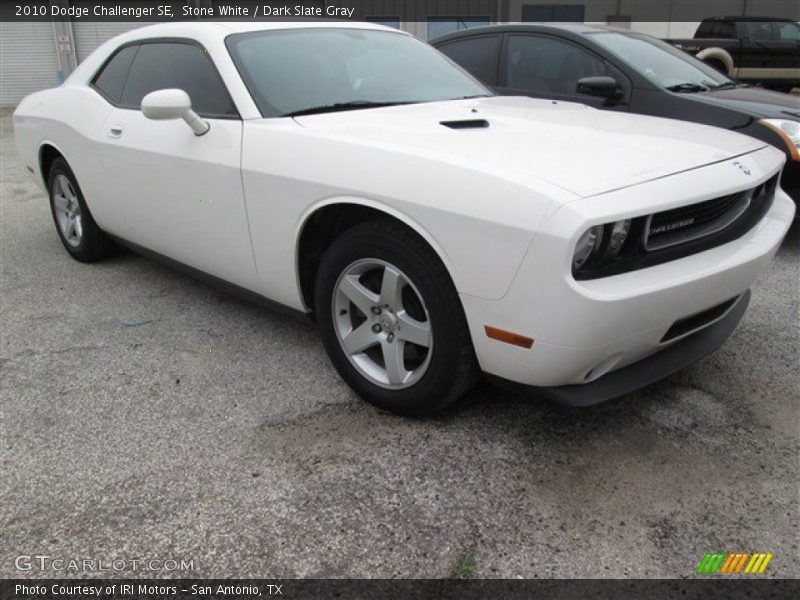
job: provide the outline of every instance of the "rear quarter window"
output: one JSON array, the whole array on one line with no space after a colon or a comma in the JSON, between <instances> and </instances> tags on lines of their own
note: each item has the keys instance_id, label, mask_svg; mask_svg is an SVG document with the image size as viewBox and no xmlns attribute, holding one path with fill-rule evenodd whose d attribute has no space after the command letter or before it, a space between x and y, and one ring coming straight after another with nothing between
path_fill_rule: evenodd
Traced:
<instances>
[{"instance_id":1,"label":"rear quarter window","mask_svg":"<svg viewBox=\"0 0 800 600\"><path fill-rule=\"evenodd\" d=\"M120 103L125 82L133 60L139 47L134 45L123 48L115 53L104 65L92 81L92 85L114 104Z\"/></svg>"}]
</instances>

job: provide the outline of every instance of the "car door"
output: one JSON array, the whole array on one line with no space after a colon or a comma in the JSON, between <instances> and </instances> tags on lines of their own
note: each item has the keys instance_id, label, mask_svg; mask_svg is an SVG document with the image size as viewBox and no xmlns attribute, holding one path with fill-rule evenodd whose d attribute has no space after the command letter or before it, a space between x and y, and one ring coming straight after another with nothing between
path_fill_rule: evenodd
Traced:
<instances>
[{"instance_id":1,"label":"car door","mask_svg":"<svg viewBox=\"0 0 800 600\"><path fill-rule=\"evenodd\" d=\"M744 29L745 36L741 42L741 62L737 73L739 77L744 79L767 80L772 79L774 71L774 63L776 56L777 46L774 34L772 23L767 21L749 21L740 24Z\"/></svg>"},{"instance_id":2,"label":"car door","mask_svg":"<svg viewBox=\"0 0 800 600\"><path fill-rule=\"evenodd\" d=\"M776 79L791 80L795 80L800 79L800 25L795 22L775 22L774 27L777 37L777 50L774 63L774 75Z\"/></svg>"},{"instance_id":3,"label":"car door","mask_svg":"<svg viewBox=\"0 0 800 600\"><path fill-rule=\"evenodd\" d=\"M603 58L586 48L572 42L545 35L520 33L507 35L501 55L497 91L505 95L523 95L582 103L596 107L627 111L630 105L630 87L626 77ZM582 77L611 76L621 85L625 96L615 104L608 103L606 99L576 92L577 83Z\"/></svg>"},{"instance_id":4,"label":"car door","mask_svg":"<svg viewBox=\"0 0 800 600\"><path fill-rule=\"evenodd\" d=\"M130 60L123 89L101 132L103 166L115 206L108 228L112 234L244 288L257 289L257 281L247 219L240 168L243 123L208 53L196 42L177 40L147 40L136 45L135 51L123 47ZM157 121L146 118L140 108L143 97L151 92L172 87L189 93L193 108L211 127L206 134L198 137L183 120ZM93 85L102 87L102 71Z\"/></svg>"}]
</instances>

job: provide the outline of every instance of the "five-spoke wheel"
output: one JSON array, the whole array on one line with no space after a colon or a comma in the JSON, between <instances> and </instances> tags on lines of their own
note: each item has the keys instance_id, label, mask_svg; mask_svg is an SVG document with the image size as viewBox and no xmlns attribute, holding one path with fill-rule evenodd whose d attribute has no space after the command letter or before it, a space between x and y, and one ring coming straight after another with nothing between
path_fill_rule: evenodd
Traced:
<instances>
[{"instance_id":1,"label":"five-spoke wheel","mask_svg":"<svg viewBox=\"0 0 800 600\"><path fill-rule=\"evenodd\" d=\"M83 235L81 211L77 195L68 178L63 174L58 174L55 178L52 192L52 198L56 222L66 242L73 247L79 247Z\"/></svg>"},{"instance_id":2,"label":"five-spoke wheel","mask_svg":"<svg viewBox=\"0 0 800 600\"><path fill-rule=\"evenodd\" d=\"M52 162L48 175L48 185L52 215L60 238L67 251L76 259L83 262L91 262L104 258L110 251L111 243L95 222L86 204L74 174L64 158L59 157Z\"/></svg>"},{"instance_id":3,"label":"five-spoke wheel","mask_svg":"<svg viewBox=\"0 0 800 600\"><path fill-rule=\"evenodd\" d=\"M419 292L406 274L397 267L379 259L368 258L356 261L344 270L338 279L332 305L336 334L346 355L359 372L376 385L392 389L400 389L414 385L425 373L430 363L433 338L428 312Z\"/></svg>"},{"instance_id":4,"label":"five-spoke wheel","mask_svg":"<svg viewBox=\"0 0 800 600\"><path fill-rule=\"evenodd\" d=\"M325 347L334 365L345 380L358 394L373 404L400 414L418 416L434 412L459 398L472 386L479 373L460 300L446 269L431 247L414 232L396 221L379 219L355 226L336 239L321 258L315 288L315 311Z\"/></svg>"}]
</instances>

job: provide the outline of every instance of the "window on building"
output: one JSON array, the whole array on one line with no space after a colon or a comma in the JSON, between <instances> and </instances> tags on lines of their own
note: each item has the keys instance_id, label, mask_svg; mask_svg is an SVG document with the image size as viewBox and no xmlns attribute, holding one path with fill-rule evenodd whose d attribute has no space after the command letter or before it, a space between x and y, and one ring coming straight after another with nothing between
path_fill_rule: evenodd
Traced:
<instances>
[{"instance_id":1,"label":"window on building","mask_svg":"<svg viewBox=\"0 0 800 600\"><path fill-rule=\"evenodd\" d=\"M522 13L521 17L523 22L583 22L585 14L585 5L535 5L527 4L522 6Z\"/></svg>"},{"instance_id":2,"label":"window on building","mask_svg":"<svg viewBox=\"0 0 800 600\"><path fill-rule=\"evenodd\" d=\"M131 67L122 96L122 105L131 108L139 108L144 96L153 91L171 88L181 89L189 94L194 110L202 116L211 118L236 116L237 112L223 83L206 53L203 49L196 45L184 43L144 43L140 47Z\"/></svg>"},{"instance_id":3,"label":"window on building","mask_svg":"<svg viewBox=\"0 0 800 600\"><path fill-rule=\"evenodd\" d=\"M121 100L124 85L131 65L138 49L138 46L128 46L116 52L95 77L93 81L93 85L114 104L119 104Z\"/></svg>"},{"instance_id":4,"label":"window on building","mask_svg":"<svg viewBox=\"0 0 800 600\"><path fill-rule=\"evenodd\" d=\"M575 94L577 81L583 77L607 75L611 74L603 60L586 50L569 43L554 38L532 35L511 35L508 40L508 50L506 58L506 67L507 87L527 91L560 94Z\"/></svg>"},{"instance_id":5,"label":"window on building","mask_svg":"<svg viewBox=\"0 0 800 600\"><path fill-rule=\"evenodd\" d=\"M465 18L451 17L427 18L427 36L429 40L433 39L454 31L490 25L490 17L465 17Z\"/></svg>"},{"instance_id":6,"label":"window on building","mask_svg":"<svg viewBox=\"0 0 800 600\"><path fill-rule=\"evenodd\" d=\"M496 35L486 35L457 41L440 46L438 49L477 78L487 85L496 85L497 57L500 37Z\"/></svg>"},{"instance_id":7,"label":"window on building","mask_svg":"<svg viewBox=\"0 0 800 600\"><path fill-rule=\"evenodd\" d=\"M397 29L400 29L401 25L400 17L393 17L389 16L387 17L367 17L366 20L368 22L377 24Z\"/></svg>"}]
</instances>

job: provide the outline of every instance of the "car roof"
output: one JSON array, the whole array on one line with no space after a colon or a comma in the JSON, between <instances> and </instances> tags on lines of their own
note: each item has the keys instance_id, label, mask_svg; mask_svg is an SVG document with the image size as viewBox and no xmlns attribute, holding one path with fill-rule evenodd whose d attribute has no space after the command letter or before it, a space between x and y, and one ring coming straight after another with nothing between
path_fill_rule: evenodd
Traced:
<instances>
[{"instance_id":1,"label":"car roof","mask_svg":"<svg viewBox=\"0 0 800 600\"><path fill-rule=\"evenodd\" d=\"M703 22L725 22L729 21L742 22L797 22L794 20L789 18L769 17L743 16L726 16L722 17L712 17L703 19Z\"/></svg>"},{"instance_id":2,"label":"car roof","mask_svg":"<svg viewBox=\"0 0 800 600\"><path fill-rule=\"evenodd\" d=\"M222 38L232 34L279 30L335 28L348 29L383 30L409 35L399 30L374 23L363 22L333 21L306 22L300 21L290 22L268 21L227 21L208 19L209 20L159 23L131 30L114 39L120 44L140 39L157 38L184 37L196 38L201 41L206 40L211 37Z\"/></svg>"},{"instance_id":3,"label":"car roof","mask_svg":"<svg viewBox=\"0 0 800 600\"><path fill-rule=\"evenodd\" d=\"M447 41L480 34L504 32L556 32L571 34L577 36L604 31L627 33L631 33L630 30L600 25L593 25L569 22L559 23L555 22L535 23L520 23L484 26L462 30L443 35L431 41L433 45Z\"/></svg>"}]
</instances>

